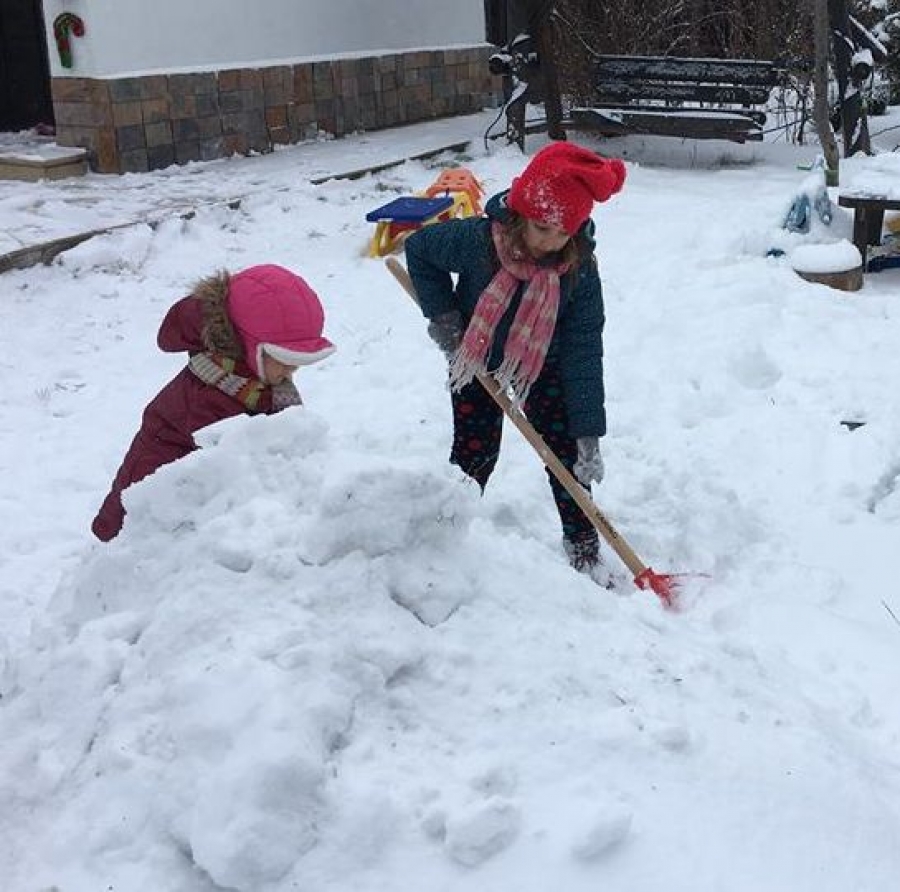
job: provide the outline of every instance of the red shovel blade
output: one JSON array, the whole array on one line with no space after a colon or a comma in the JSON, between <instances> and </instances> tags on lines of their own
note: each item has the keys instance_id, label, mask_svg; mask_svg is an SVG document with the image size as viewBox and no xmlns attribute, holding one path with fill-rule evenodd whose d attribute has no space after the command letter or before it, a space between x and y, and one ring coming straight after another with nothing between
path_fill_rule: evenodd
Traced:
<instances>
[{"instance_id":1,"label":"red shovel blade","mask_svg":"<svg viewBox=\"0 0 900 892\"><path fill-rule=\"evenodd\" d=\"M668 574L658 573L647 567L633 578L635 585L642 590L651 590L659 597L666 607L673 609L677 607L677 598L680 587L679 579L692 578L709 578L708 574L698 573L688 573Z\"/></svg>"},{"instance_id":2,"label":"red shovel blade","mask_svg":"<svg viewBox=\"0 0 900 892\"><path fill-rule=\"evenodd\" d=\"M677 585L673 575L657 573L648 567L634 577L634 583L640 590L650 590L657 594L667 607L674 607Z\"/></svg>"}]
</instances>

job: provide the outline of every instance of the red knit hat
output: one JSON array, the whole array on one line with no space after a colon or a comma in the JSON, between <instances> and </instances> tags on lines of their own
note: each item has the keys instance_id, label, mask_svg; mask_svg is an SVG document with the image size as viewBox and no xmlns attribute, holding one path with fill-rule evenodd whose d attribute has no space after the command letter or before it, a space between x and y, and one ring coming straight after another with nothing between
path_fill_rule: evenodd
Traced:
<instances>
[{"instance_id":1,"label":"red knit hat","mask_svg":"<svg viewBox=\"0 0 900 892\"><path fill-rule=\"evenodd\" d=\"M509 208L527 218L549 225L558 227L573 235L589 217L595 201L606 201L623 187L626 174L625 166L620 159L607 159L579 146L560 141L551 143L536 154L519 177L514 179L507 198Z\"/></svg>"}]
</instances>

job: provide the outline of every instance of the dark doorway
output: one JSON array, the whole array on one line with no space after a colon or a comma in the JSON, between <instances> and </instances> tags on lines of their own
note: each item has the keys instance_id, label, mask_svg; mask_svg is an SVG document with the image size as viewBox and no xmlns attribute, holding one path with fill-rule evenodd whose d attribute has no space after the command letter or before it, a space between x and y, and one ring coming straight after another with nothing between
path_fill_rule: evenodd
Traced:
<instances>
[{"instance_id":1,"label":"dark doorway","mask_svg":"<svg viewBox=\"0 0 900 892\"><path fill-rule=\"evenodd\" d=\"M19 130L39 124L52 125L54 121L50 85L50 76L43 16L40 0L1 0L0 5L0 131Z\"/></svg>"}]
</instances>

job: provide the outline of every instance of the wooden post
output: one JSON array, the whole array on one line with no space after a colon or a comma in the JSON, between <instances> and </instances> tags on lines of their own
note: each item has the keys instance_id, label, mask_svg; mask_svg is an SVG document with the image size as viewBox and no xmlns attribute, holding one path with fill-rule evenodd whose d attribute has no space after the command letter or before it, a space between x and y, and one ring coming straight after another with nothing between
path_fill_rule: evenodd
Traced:
<instances>
[{"instance_id":1,"label":"wooden post","mask_svg":"<svg viewBox=\"0 0 900 892\"><path fill-rule=\"evenodd\" d=\"M554 25L552 17L553 3L546 0L540 0L534 7L531 18L531 27L540 61L543 77L543 97L549 137L554 140L566 140L567 136L563 123L563 118L554 35Z\"/></svg>"},{"instance_id":2,"label":"wooden post","mask_svg":"<svg viewBox=\"0 0 900 892\"><path fill-rule=\"evenodd\" d=\"M845 158L850 157L859 150L871 155L871 147L867 121L862 100L861 84L855 84L851 76L851 63L856 47L846 0L828 0L829 21L832 33L836 79L838 84Z\"/></svg>"},{"instance_id":3,"label":"wooden post","mask_svg":"<svg viewBox=\"0 0 900 892\"><path fill-rule=\"evenodd\" d=\"M814 106L813 113L817 132L826 162L825 179L827 186L838 186L840 153L831 123L828 105L828 11L827 0L812 0L815 47L814 84Z\"/></svg>"}]
</instances>

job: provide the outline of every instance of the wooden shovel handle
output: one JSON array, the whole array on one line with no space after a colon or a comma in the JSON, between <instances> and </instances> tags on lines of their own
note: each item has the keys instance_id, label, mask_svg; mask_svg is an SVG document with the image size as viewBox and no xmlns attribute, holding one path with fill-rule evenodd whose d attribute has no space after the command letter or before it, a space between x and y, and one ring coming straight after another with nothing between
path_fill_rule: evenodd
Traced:
<instances>
[{"instance_id":1,"label":"wooden shovel handle","mask_svg":"<svg viewBox=\"0 0 900 892\"><path fill-rule=\"evenodd\" d=\"M615 552L636 578L651 572L593 501L589 493L568 470L505 392L490 375L480 372L475 375L478 381L498 404L504 413L528 441L546 465L580 507L598 532ZM412 280L404 266L396 258L386 258L386 266L411 298L418 303Z\"/></svg>"}]
</instances>

